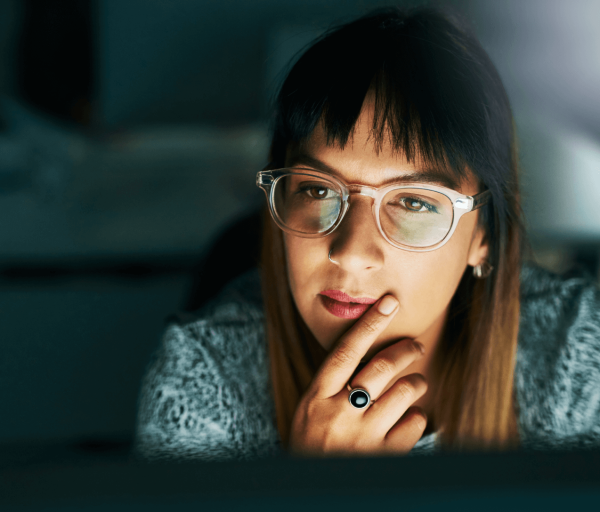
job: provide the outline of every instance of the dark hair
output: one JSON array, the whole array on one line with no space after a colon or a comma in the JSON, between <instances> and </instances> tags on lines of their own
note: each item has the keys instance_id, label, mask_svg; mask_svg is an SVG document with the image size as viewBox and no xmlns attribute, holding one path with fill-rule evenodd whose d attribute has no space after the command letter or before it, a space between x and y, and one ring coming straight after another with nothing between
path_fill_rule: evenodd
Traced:
<instances>
[{"instance_id":1,"label":"dark hair","mask_svg":"<svg viewBox=\"0 0 600 512\"><path fill-rule=\"evenodd\" d=\"M447 360L442 372L447 380L462 387L453 400L443 400L441 416L447 419L445 429L449 443L468 442L476 438L484 444L502 444L515 437L514 406L512 399L512 379L518 329L519 303L518 295L522 229L513 120L508 97L496 69L476 38L459 17L433 8L402 9L387 8L374 11L354 21L328 30L309 47L291 68L276 98L272 123L271 161L275 167L283 167L288 148L305 140L321 122L329 144L344 147L350 138L368 92L374 94L373 136L378 151L386 137L391 136L392 150L404 153L409 162L419 158L452 174L460 180L472 172L482 189L490 189L492 200L481 210L480 221L485 228L489 250L488 262L496 269L490 278L478 281L466 271L453 300L445 336L452 340L447 349ZM286 284L275 285L278 277L266 267L283 268L274 261L278 234L273 231L265 236L263 251L264 292L269 322L282 321L281 307ZM498 400L497 413L490 413L472 428L467 425L467 416L488 400ZM270 341L281 345L276 350L292 359L284 341ZM500 360L489 361L495 350L503 350ZM274 228L265 214L265 231ZM269 306L268 301L277 296L278 307ZM475 338L482 339L476 347L471 341ZM282 397L277 410L282 411L284 401ZM298 313L287 312L301 322ZM308 385L297 380L297 388ZM498 370L490 372L490 364ZM287 338L279 331L276 336ZM500 336L506 342L498 344Z\"/></svg>"},{"instance_id":2,"label":"dark hair","mask_svg":"<svg viewBox=\"0 0 600 512\"><path fill-rule=\"evenodd\" d=\"M506 197L515 188L511 171L513 129L510 105L499 75L485 51L455 14L452 19L438 10L427 8L405 11L395 8L385 8L373 12L351 23L328 30L301 57L290 71L276 99L271 158L282 165L288 145L302 140L311 134L319 121L323 123L328 142L337 142L343 149L352 132L369 89L375 93L374 137L377 144L381 145L387 129L392 134L393 149L403 152L410 162L417 154L430 164L441 164L462 178L467 167L492 195L492 200L483 213L491 244L500 243L506 238L507 222L519 218L519 212L512 211ZM490 255L498 254L492 246Z\"/></svg>"}]
</instances>

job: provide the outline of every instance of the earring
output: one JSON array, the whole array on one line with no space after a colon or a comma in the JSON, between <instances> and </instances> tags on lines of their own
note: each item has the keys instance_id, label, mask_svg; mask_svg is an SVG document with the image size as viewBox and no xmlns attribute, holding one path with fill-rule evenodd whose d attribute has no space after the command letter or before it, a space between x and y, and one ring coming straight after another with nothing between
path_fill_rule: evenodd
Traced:
<instances>
[{"instance_id":1,"label":"earring","mask_svg":"<svg viewBox=\"0 0 600 512\"><path fill-rule=\"evenodd\" d=\"M332 261L330 254L331 256L332 249L329 251L328 258L332 263L340 265L339 264L339 263L333 260Z\"/></svg>"},{"instance_id":2,"label":"earring","mask_svg":"<svg viewBox=\"0 0 600 512\"><path fill-rule=\"evenodd\" d=\"M482 279L487 278L491 273L493 271L494 267L490 265L488 261L484 261L479 265L473 267L473 274L475 278Z\"/></svg>"}]
</instances>

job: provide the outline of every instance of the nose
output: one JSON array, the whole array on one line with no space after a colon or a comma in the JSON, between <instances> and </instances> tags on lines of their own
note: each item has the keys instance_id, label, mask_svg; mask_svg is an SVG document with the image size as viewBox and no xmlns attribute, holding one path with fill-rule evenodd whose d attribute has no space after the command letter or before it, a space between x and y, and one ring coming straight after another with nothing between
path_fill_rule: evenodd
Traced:
<instances>
[{"instance_id":1,"label":"nose","mask_svg":"<svg viewBox=\"0 0 600 512\"><path fill-rule=\"evenodd\" d=\"M349 207L341 223L331 235L332 239L330 245L332 259L349 272L356 272L364 270L375 270L382 267L384 259L382 244L386 242L378 230L372 210L374 200L369 196L352 193Z\"/></svg>"}]
</instances>

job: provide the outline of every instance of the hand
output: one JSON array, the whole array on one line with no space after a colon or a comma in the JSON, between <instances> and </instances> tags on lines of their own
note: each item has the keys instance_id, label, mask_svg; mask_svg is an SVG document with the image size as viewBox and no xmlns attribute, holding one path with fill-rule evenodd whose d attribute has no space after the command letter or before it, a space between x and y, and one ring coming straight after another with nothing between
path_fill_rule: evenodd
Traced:
<instances>
[{"instance_id":1,"label":"hand","mask_svg":"<svg viewBox=\"0 0 600 512\"><path fill-rule=\"evenodd\" d=\"M423 356L424 351L421 343L405 338L377 353L352 380L351 388L364 388L376 402L363 409L354 408L348 401L349 391L346 385L369 348L390 322L397 310L398 301L392 295L386 295L370 308L341 338L321 366L301 399L294 416L290 434L290 451L297 455L399 454L409 452L423 434L426 426L426 416L420 408L410 405L427 392L426 380L421 374L414 373L398 379L398 375L411 363Z\"/></svg>"}]
</instances>

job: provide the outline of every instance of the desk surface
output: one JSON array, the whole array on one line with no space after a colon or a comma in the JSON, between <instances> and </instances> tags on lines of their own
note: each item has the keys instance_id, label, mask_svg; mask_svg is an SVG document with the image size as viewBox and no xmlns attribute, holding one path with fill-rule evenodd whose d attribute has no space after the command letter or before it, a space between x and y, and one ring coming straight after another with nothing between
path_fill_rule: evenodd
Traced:
<instances>
[{"instance_id":1,"label":"desk surface","mask_svg":"<svg viewBox=\"0 0 600 512\"><path fill-rule=\"evenodd\" d=\"M144 464L130 459L125 450L82 456L67 450L47 450L43 456L38 448L21 457L14 451L0 461L0 510L61 510L65 507L82 510L182 510L201 505L203 510L297 510L308 511L345 509L362 511L376 508L400 510L480 509L493 510L554 510L600 504L600 451L546 452L520 452L500 454L449 454L392 458L361 458L310 460L282 458L249 462L191 463L162 463Z\"/></svg>"}]
</instances>

